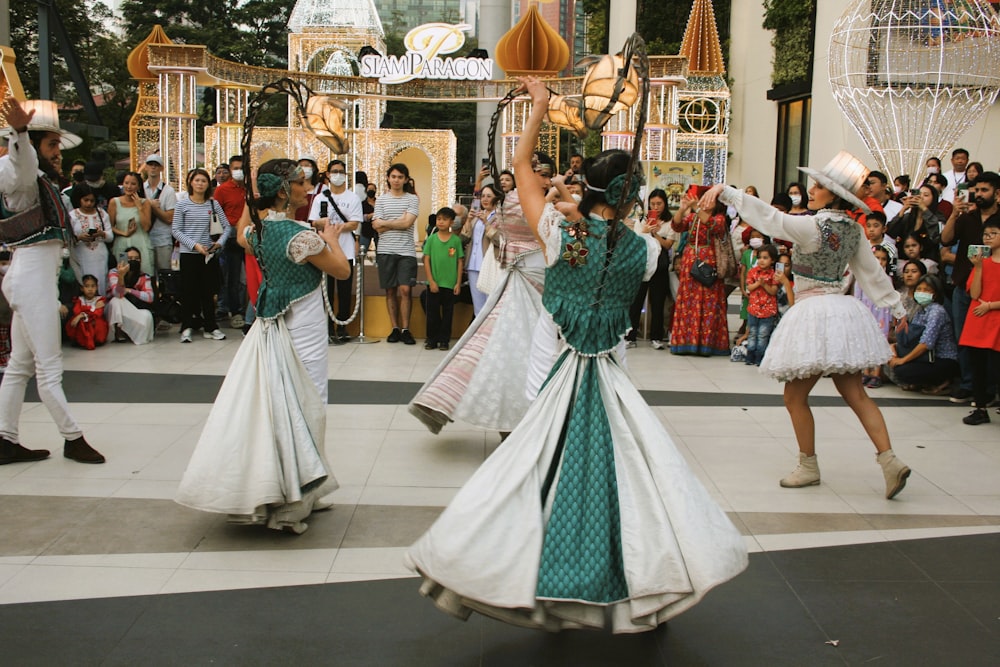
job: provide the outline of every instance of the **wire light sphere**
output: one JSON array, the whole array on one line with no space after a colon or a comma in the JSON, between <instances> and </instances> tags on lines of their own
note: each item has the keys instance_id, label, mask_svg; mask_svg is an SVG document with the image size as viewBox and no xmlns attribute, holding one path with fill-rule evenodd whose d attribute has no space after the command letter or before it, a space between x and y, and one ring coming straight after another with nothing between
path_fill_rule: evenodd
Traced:
<instances>
[{"instance_id":1,"label":"wire light sphere","mask_svg":"<svg viewBox=\"0 0 1000 667\"><path fill-rule=\"evenodd\" d=\"M854 0L833 27L829 51L829 74L834 98L883 171L890 175L921 174L927 157L945 155L996 99L1000 85L1000 21L988 4L979 0L931 2L925 0Z\"/></svg>"}]
</instances>

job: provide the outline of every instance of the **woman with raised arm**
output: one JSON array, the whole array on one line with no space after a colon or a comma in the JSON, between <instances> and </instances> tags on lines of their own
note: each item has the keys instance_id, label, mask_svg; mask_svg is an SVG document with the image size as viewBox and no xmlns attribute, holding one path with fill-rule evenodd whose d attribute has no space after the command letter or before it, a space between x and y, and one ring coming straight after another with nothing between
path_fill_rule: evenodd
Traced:
<instances>
[{"instance_id":1,"label":"woman with raised arm","mask_svg":"<svg viewBox=\"0 0 1000 667\"><path fill-rule=\"evenodd\" d=\"M891 307L902 328L906 326L905 311L890 279L875 257L861 227L847 213L849 209L868 209L854 194L867 179L868 171L858 159L842 151L821 171L800 167L814 181L808 192L808 206L816 215L807 217L785 214L738 190L721 185L714 186L702 197L701 207L713 207L717 200L734 207L763 233L793 242L792 259L795 269L795 304L782 318L774 332L761 365L761 371L784 383L784 401L791 418L799 449L799 464L792 473L780 481L780 486L795 488L821 483L815 448L815 424L807 398L821 377L830 374L838 392L856 414L875 447L885 481L885 498L891 499L902 490L911 471L893 452L885 421L876 403L867 395L862 383L863 370L884 364L892 357L889 345L870 310L856 298L843 294L846 268L857 279L865 293L877 306Z\"/></svg>"},{"instance_id":2,"label":"woman with raised arm","mask_svg":"<svg viewBox=\"0 0 1000 667\"><path fill-rule=\"evenodd\" d=\"M579 208L571 201L554 208L536 188L521 193L523 214L542 247L547 267L543 302L551 323L561 336L561 350L546 383L520 424L476 472L437 521L407 553L407 564L425 578L421 590L443 610L465 619L473 610L518 625L554 630L611 625L613 632L648 631L698 602L706 591L740 573L748 561L742 538L689 469L660 422L630 382L614 352L629 326L628 308L642 280L656 270L659 246L648 234L635 234L617 217L616 204L637 198L641 177L627 152L612 149L584 162L586 192ZM533 105L514 154L515 175L522 186L533 178L532 152L548 107L548 90L540 80L529 77L520 80ZM634 170L627 191L623 188L630 169Z\"/></svg>"},{"instance_id":3,"label":"woman with raised arm","mask_svg":"<svg viewBox=\"0 0 1000 667\"><path fill-rule=\"evenodd\" d=\"M331 506L319 500L338 487L324 453L327 394L327 316L322 299L323 273L345 280L351 270L338 242L342 224L328 224L318 233L306 223L286 217L305 204L308 191L303 170L293 160L277 159L261 164L257 179L257 210L263 220L259 227L252 224L249 208L245 208L237 230L237 243L254 253L262 267L264 278L257 297L257 317L234 358L178 490L176 502L198 510L228 514L230 523L263 525L300 534L308 527L304 522L311 512Z\"/></svg>"},{"instance_id":4,"label":"woman with raised arm","mask_svg":"<svg viewBox=\"0 0 1000 667\"><path fill-rule=\"evenodd\" d=\"M551 159L541 152L532 155L533 170L519 188L505 194L488 185L484 189L484 221L483 251L497 254L502 276L483 307L457 343L412 400L408 410L435 434L451 421L458 420L486 429L508 433L519 423L532 403L524 388L530 383L530 358L525 352L542 309L542 293L545 275L545 263L538 243L521 209L520 198L525 191L544 194L550 186L554 169ZM496 198L488 203L486 193L491 189ZM473 247L469 254L481 251Z\"/></svg>"}]
</instances>

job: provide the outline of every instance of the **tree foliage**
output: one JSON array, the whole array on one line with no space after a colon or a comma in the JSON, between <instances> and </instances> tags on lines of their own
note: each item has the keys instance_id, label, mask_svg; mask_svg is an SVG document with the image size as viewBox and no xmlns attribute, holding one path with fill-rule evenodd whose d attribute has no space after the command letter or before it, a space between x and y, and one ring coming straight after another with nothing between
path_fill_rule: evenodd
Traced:
<instances>
[{"instance_id":1,"label":"tree foliage","mask_svg":"<svg viewBox=\"0 0 1000 667\"><path fill-rule=\"evenodd\" d=\"M774 31L772 42L774 53L772 64L772 82L775 86L792 83L808 81L811 75L815 13L815 0L765 0L763 28Z\"/></svg>"},{"instance_id":2,"label":"tree foliage","mask_svg":"<svg viewBox=\"0 0 1000 667\"><path fill-rule=\"evenodd\" d=\"M134 109L136 88L124 65L129 49L127 43L108 28L114 20L107 6L97 0L54 0L63 24L76 53L79 64L90 86L90 91L97 99L102 122L108 128L110 140L126 139L128 134L128 121ZM17 57L16 67L28 97L37 97L40 92L38 6L35 2L13 2L11 6L11 45ZM50 42L52 84L53 98L64 107L80 107L80 97L70 78L69 69L53 32Z\"/></svg>"}]
</instances>

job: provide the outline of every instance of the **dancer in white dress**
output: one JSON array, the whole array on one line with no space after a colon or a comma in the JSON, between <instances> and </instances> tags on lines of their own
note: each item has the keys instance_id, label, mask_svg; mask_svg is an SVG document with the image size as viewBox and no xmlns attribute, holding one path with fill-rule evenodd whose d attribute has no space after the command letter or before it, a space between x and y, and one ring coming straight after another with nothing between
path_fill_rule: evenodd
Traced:
<instances>
[{"instance_id":1,"label":"dancer in white dress","mask_svg":"<svg viewBox=\"0 0 1000 667\"><path fill-rule=\"evenodd\" d=\"M782 487L796 488L821 483L815 449L815 423L807 400L812 389L824 375L830 375L839 393L856 414L874 444L885 481L885 498L891 499L902 490L911 471L893 452L885 421L876 403L867 395L862 384L862 371L885 364L892 355L887 340L869 309L856 298L843 294L845 270L849 268L866 294L878 306L890 308L905 328L905 311L889 277L876 260L862 228L846 212L853 208L868 209L854 193L867 181L868 169L856 158L842 151L822 171L800 168L815 180L809 190L809 209L817 213L813 216L796 216L783 213L734 188L716 185L701 198L701 208L714 206L717 198L738 210L742 218L753 220L755 228L770 236L793 241L792 262L795 268L795 306L789 309L775 329L759 370L785 383L784 400L794 427L799 449L799 464L793 472L779 482Z\"/></svg>"},{"instance_id":2,"label":"dancer in white dress","mask_svg":"<svg viewBox=\"0 0 1000 667\"><path fill-rule=\"evenodd\" d=\"M263 524L301 534L307 527L304 521L312 511L331 506L319 500L338 487L324 453L327 393L327 327L322 295L324 273L345 280L351 269L337 242L343 225L330 224L318 233L305 224L285 217L305 203L307 192L303 173L293 160L271 160L260 167L258 174L259 210L265 215L261 225L252 224L249 205L238 226L238 243L255 253L265 275L257 300L257 318L234 358L178 490L176 502L199 510L229 514L231 523Z\"/></svg>"},{"instance_id":3,"label":"dancer in white dress","mask_svg":"<svg viewBox=\"0 0 1000 667\"><path fill-rule=\"evenodd\" d=\"M627 153L612 149L584 163L588 190L580 206L561 204L562 215L536 191L521 193L524 217L535 231L548 265L543 303L561 333L559 356L542 390L522 421L460 491L431 528L408 551L405 562L425 579L420 590L443 610L465 619L473 610L518 625L554 630L611 625L614 632L646 632L697 603L709 589L739 574L748 564L743 538L693 474L658 419L628 379L614 351L629 326L628 309L643 278L654 272L660 245L631 231L618 217L616 205L636 198L641 178ZM532 97L532 109L515 151L514 166L519 184L532 178L531 153L548 106L548 89L536 78L521 79ZM627 173L632 173L630 187L624 188Z\"/></svg>"}]
</instances>

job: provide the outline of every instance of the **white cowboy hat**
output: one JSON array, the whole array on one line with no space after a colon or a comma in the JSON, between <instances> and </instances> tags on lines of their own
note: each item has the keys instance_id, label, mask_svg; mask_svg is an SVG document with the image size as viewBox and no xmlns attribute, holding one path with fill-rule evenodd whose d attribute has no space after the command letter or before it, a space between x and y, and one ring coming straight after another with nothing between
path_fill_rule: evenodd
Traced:
<instances>
[{"instance_id":1,"label":"white cowboy hat","mask_svg":"<svg viewBox=\"0 0 1000 667\"><path fill-rule=\"evenodd\" d=\"M28 100L20 102L21 107L27 112L34 110L35 112L27 127L28 131L52 132L61 135L61 149L67 149L74 148L82 143L82 138L61 128L56 103L50 100ZM0 136L8 137L14 130L9 127L0 131Z\"/></svg>"},{"instance_id":2,"label":"white cowboy hat","mask_svg":"<svg viewBox=\"0 0 1000 667\"><path fill-rule=\"evenodd\" d=\"M805 167L799 167L799 170L805 173L827 189L831 191L839 197L853 204L867 213L871 212L868 206L859 199L856 193L867 181L869 170L859 159L845 151L841 151L820 171Z\"/></svg>"}]
</instances>

